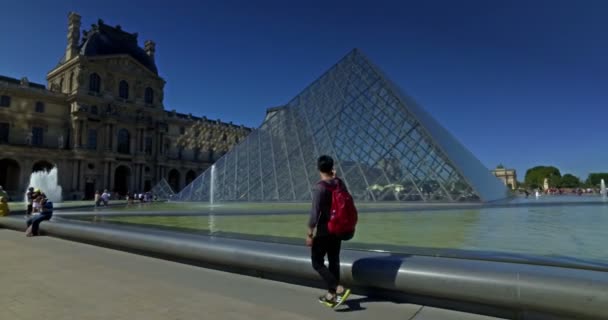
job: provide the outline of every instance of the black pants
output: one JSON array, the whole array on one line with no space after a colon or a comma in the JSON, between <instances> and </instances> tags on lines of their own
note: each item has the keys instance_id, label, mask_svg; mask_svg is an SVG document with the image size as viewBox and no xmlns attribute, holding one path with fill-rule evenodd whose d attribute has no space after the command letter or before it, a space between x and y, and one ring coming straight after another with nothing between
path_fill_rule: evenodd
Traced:
<instances>
[{"instance_id":1,"label":"black pants","mask_svg":"<svg viewBox=\"0 0 608 320\"><path fill-rule=\"evenodd\" d=\"M27 206L26 214L29 215L31 215L33 211L33 206L30 202Z\"/></svg>"},{"instance_id":2,"label":"black pants","mask_svg":"<svg viewBox=\"0 0 608 320\"><path fill-rule=\"evenodd\" d=\"M27 225L28 229L31 225L32 227L32 234L37 236L38 235L39 225L42 221L49 220L51 219L52 215L53 214L40 214L28 219L27 221Z\"/></svg>"},{"instance_id":3,"label":"black pants","mask_svg":"<svg viewBox=\"0 0 608 320\"><path fill-rule=\"evenodd\" d=\"M340 260L339 255L340 253L341 241L334 236L330 235L326 236L314 237L311 252L311 259L313 268L317 271L326 283L330 293L335 293L340 280ZM329 264L329 269L325 265L325 255L327 255Z\"/></svg>"}]
</instances>

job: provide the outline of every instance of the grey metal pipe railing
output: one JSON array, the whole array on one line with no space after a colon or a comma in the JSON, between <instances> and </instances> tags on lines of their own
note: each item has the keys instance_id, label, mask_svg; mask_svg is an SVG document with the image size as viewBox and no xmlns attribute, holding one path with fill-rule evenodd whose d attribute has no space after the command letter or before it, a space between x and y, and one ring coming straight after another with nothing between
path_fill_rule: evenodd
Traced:
<instances>
[{"instance_id":1,"label":"grey metal pipe railing","mask_svg":"<svg viewBox=\"0 0 608 320\"><path fill-rule=\"evenodd\" d=\"M568 318L587 319L608 319L608 272L514 263L421 256L394 255L387 253L345 250L341 258L342 281L348 285L386 290L393 292L489 306L512 311L521 318L530 313L547 314ZM320 278L311 267L309 249L303 246L198 235L138 227L98 224L60 220L42 223L41 230L49 235L154 254L173 259L180 259L233 268L237 268L301 279L316 280ZM0 217L0 226L24 231L26 221L21 217Z\"/></svg>"}]
</instances>

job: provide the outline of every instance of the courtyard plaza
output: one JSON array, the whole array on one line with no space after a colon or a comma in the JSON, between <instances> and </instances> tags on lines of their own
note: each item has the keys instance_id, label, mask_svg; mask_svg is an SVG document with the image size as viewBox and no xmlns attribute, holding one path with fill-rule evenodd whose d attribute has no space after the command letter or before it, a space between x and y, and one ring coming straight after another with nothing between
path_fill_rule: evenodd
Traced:
<instances>
[{"instance_id":1,"label":"courtyard plaza","mask_svg":"<svg viewBox=\"0 0 608 320\"><path fill-rule=\"evenodd\" d=\"M428 320L434 319L465 320L487 320L496 318L405 303L396 303L352 295L347 304L334 311L316 302L320 289L312 288L217 271L44 236L26 239L22 233L0 228L0 250L3 254L2 271L0 275L0 319L28 320L33 319L164 319L265 319L290 320L319 319L405 319Z\"/></svg>"}]
</instances>

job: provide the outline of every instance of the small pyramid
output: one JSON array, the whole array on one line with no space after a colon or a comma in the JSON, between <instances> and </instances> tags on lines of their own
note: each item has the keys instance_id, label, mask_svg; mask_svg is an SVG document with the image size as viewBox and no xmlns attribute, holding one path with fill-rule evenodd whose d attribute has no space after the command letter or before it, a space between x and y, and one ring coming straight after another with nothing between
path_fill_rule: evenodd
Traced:
<instances>
[{"instance_id":1,"label":"small pyramid","mask_svg":"<svg viewBox=\"0 0 608 320\"><path fill-rule=\"evenodd\" d=\"M319 155L326 154L333 157L338 176L342 178L356 201L447 202L487 202L507 198L507 189L480 161L435 120L396 86L358 49L354 49L287 104L268 111L263 124L189 185L172 198L179 201L209 201L212 176L214 180L213 201L310 201L313 187L320 178L315 163Z\"/></svg>"}]
</instances>

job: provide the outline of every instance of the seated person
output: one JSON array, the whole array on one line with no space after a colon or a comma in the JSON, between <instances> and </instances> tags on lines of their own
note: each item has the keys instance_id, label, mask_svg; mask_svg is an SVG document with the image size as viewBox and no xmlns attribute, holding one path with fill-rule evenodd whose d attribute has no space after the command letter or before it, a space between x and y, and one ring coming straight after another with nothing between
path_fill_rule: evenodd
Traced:
<instances>
[{"instance_id":1,"label":"seated person","mask_svg":"<svg viewBox=\"0 0 608 320\"><path fill-rule=\"evenodd\" d=\"M26 236L30 237L39 235L39 226L42 221L49 220L52 218L53 210L53 202L45 198L40 202L41 206L41 210L40 214L28 219L27 222Z\"/></svg>"},{"instance_id":2,"label":"seated person","mask_svg":"<svg viewBox=\"0 0 608 320\"><path fill-rule=\"evenodd\" d=\"M9 215L10 211L8 205L7 197L1 196L0 197L0 216L4 216Z\"/></svg>"},{"instance_id":3,"label":"seated person","mask_svg":"<svg viewBox=\"0 0 608 320\"><path fill-rule=\"evenodd\" d=\"M106 189L97 201L96 204L96 206L99 206L101 202L103 202L105 207L106 206L107 206L110 198L110 194L109 193Z\"/></svg>"}]
</instances>

